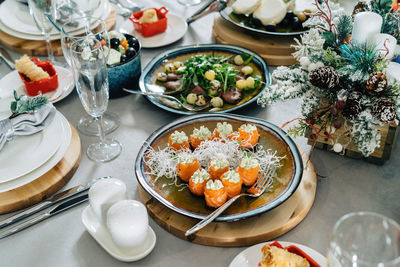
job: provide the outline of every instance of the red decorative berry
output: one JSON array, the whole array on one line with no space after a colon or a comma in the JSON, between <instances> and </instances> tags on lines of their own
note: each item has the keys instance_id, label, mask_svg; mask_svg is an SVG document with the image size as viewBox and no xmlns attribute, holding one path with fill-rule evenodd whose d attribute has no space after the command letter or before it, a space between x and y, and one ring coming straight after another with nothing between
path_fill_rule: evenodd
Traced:
<instances>
[{"instance_id":1,"label":"red decorative berry","mask_svg":"<svg viewBox=\"0 0 400 267\"><path fill-rule=\"evenodd\" d=\"M337 129L341 128L342 124L340 121L335 121L333 125L336 129Z\"/></svg>"},{"instance_id":2,"label":"red decorative berry","mask_svg":"<svg viewBox=\"0 0 400 267\"><path fill-rule=\"evenodd\" d=\"M331 112L333 115L337 115L338 113L338 109L335 107L334 106L331 110Z\"/></svg>"},{"instance_id":3,"label":"red decorative berry","mask_svg":"<svg viewBox=\"0 0 400 267\"><path fill-rule=\"evenodd\" d=\"M317 138L318 137L314 134L311 134L310 137L311 140L315 141Z\"/></svg>"},{"instance_id":4,"label":"red decorative berry","mask_svg":"<svg viewBox=\"0 0 400 267\"><path fill-rule=\"evenodd\" d=\"M339 108L343 108L345 105L347 103L343 100L339 100L337 101L337 105Z\"/></svg>"}]
</instances>

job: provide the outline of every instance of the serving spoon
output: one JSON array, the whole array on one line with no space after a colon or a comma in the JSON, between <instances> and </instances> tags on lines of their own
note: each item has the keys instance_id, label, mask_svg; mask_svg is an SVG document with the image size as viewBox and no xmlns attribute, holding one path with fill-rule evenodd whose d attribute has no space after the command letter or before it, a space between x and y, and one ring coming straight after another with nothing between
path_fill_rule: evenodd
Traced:
<instances>
[{"instance_id":1,"label":"serving spoon","mask_svg":"<svg viewBox=\"0 0 400 267\"><path fill-rule=\"evenodd\" d=\"M125 91L132 94L137 94L147 96L152 96L167 99L171 101L173 101L180 107L191 112L196 112L204 110L210 107L211 105L210 101L207 105L203 106L195 106L185 103L184 103L175 97L174 97L170 95L166 95L158 93L142 92L142 91L126 89L127 88L121 88ZM168 105L168 103L165 103L164 101L164 103Z\"/></svg>"}]
</instances>

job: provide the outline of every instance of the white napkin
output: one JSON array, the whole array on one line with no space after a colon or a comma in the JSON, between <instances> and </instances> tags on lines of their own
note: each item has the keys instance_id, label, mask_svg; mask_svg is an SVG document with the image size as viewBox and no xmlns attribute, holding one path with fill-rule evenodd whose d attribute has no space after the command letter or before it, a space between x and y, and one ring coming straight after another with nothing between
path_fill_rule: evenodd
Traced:
<instances>
[{"instance_id":1,"label":"white napkin","mask_svg":"<svg viewBox=\"0 0 400 267\"><path fill-rule=\"evenodd\" d=\"M41 108L31 113L22 114L12 119L8 119L0 120L0 152L4 146L6 142L12 140L14 136L31 135L40 131L44 129L52 122L54 118L56 113L56 108L50 103L48 103Z\"/></svg>"}]
</instances>

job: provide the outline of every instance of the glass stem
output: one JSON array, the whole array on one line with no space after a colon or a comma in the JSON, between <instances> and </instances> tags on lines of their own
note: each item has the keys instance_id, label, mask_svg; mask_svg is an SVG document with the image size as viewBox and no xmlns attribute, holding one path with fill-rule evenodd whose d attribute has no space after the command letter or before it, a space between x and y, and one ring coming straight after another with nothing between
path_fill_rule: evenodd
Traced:
<instances>
[{"instance_id":1,"label":"glass stem","mask_svg":"<svg viewBox=\"0 0 400 267\"><path fill-rule=\"evenodd\" d=\"M53 50L50 39L50 31L45 31L46 47L47 47L48 59L50 62L54 64L54 55Z\"/></svg>"},{"instance_id":2,"label":"glass stem","mask_svg":"<svg viewBox=\"0 0 400 267\"><path fill-rule=\"evenodd\" d=\"M96 120L98 124L99 134L101 144L104 144L105 142L105 135L104 131L103 126L102 116L98 116L100 117L95 117L95 121Z\"/></svg>"}]
</instances>

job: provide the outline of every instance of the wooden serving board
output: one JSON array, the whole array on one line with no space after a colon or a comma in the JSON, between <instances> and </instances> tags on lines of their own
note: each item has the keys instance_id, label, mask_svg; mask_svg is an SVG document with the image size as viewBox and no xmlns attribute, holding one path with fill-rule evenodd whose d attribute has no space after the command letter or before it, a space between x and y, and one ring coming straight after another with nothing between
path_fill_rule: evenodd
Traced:
<instances>
[{"instance_id":1,"label":"wooden serving board","mask_svg":"<svg viewBox=\"0 0 400 267\"><path fill-rule=\"evenodd\" d=\"M243 246L247 246L273 239L287 232L293 228L303 220L311 208L315 197L317 183L316 172L313 163L308 160L308 155L301 151L304 168L302 180L294 194L286 201L271 211L246 219L234 222L215 222L211 223L207 226L191 236L185 238L185 232L197 223L199 220L184 216L169 209L148 194L139 186L140 199L146 206L150 216L162 227L166 230L179 238L203 245L228 247Z\"/></svg>"},{"instance_id":2,"label":"wooden serving board","mask_svg":"<svg viewBox=\"0 0 400 267\"><path fill-rule=\"evenodd\" d=\"M71 178L77 169L79 165L81 157L81 142L77 131L71 124L72 135L69 147L63 158L49 171L40 177L29 183L21 187L8 191L0 193L0 214L4 214L31 206L47 198L52 195L65 185Z\"/></svg>"},{"instance_id":3,"label":"wooden serving board","mask_svg":"<svg viewBox=\"0 0 400 267\"><path fill-rule=\"evenodd\" d=\"M249 32L225 20L219 14L215 14L214 23L212 31L213 35L217 43L229 44L241 46L251 50L257 53L266 60L268 64L273 66L290 65L296 64L297 62L292 55L295 50L290 46L295 43L293 36L258 35Z\"/></svg>"},{"instance_id":4,"label":"wooden serving board","mask_svg":"<svg viewBox=\"0 0 400 267\"><path fill-rule=\"evenodd\" d=\"M18 53L25 54L32 56L47 56L47 51L46 42L44 41L28 40L16 37L8 34L0 30L0 44L9 49ZM113 7L109 15L105 20L107 29L108 30L112 29L116 23L116 13ZM53 50L55 56L62 56L63 54L60 40L55 40L51 42Z\"/></svg>"}]
</instances>

